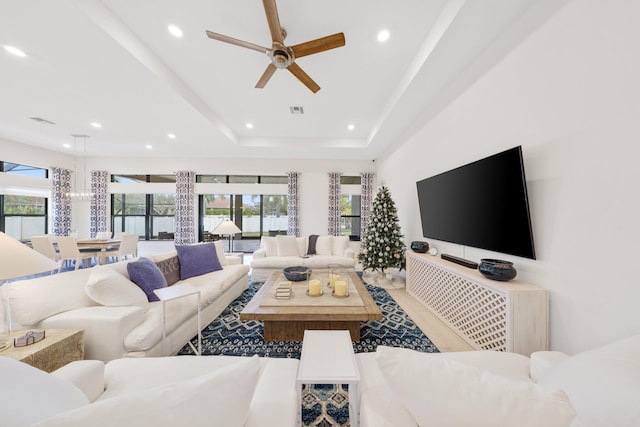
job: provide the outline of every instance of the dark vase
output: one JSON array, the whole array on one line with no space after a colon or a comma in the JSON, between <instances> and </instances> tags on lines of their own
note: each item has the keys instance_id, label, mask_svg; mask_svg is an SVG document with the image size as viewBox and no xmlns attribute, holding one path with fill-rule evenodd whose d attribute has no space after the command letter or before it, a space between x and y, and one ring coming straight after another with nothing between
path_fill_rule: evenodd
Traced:
<instances>
[{"instance_id":1,"label":"dark vase","mask_svg":"<svg viewBox=\"0 0 640 427\"><path fill-rule=\"evenodd\" d=\"M504 281L509 281L516 277L517 273L516 269L513 267L513 263L508 261L493 259L481 259L481 262L478 268L482 275L491 280Z\"/></svg>"}]
</instances>

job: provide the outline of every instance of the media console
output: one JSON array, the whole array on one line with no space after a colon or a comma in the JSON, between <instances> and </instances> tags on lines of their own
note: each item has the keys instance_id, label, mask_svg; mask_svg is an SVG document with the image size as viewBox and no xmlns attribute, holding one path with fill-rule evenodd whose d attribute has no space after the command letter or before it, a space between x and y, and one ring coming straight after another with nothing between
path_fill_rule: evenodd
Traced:
<instances>
[{"instance_id":1,"label":"media console","mask_svg":"<svg viewBox=\"0 0 640 427\"><path fill-rule=\"evenodd\" d=\"M548 350L548 290L519 281L499 282L484 278L479 271L458 266L434 256L406 251L406 291L417 299L473 348L478 349L514 352L529 356L533 351Z\"/></svg>"}]
</instances>

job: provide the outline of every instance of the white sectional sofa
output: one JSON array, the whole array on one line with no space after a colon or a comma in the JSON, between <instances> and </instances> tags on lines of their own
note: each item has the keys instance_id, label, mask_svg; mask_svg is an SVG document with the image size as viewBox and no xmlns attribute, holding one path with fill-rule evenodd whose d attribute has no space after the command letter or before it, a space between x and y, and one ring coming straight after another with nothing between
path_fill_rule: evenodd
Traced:
<instances>
[{"instance_id":1,"label":"white sectional sofa","mask_svg":"<svg viewBox=\"0 0 640 427\"><path fill-rule=\"evenodd\" d=\"M547 351L533 353L530 358L514 353L483 351L444 353L420 353L406 349L381 347L374 353L363 353L356 355L361 381L360 389L361 427L464 426L539 427L567 426L576 427L627 427L640 425L640 334L629 338L571 356L559 352Z\"/></svg>"},{"instance_id":2,"label":"white sectional sofa","mask_svg":"<svg viewBox=\"0 0 640 427\"><path fill-rule=\"evenodd\" d=\"M158 427L188 426L193 427L215 426L234 427L293 427L298 425L296 376L298 367L298 359L276 359L252 357L212 356L203 357L187 356L148 358L125 358L107 362L85 360L71 363L50 374L9 358L0 356L0 398L3 404L2 425L14 427L108 427L112 426L125 427L153 426Z\"/></svg>"},{"instance_id":3,"label":"white sectional sofa","mask_svg":"<svg viewBox=\"0 0 640 427\"><path fill-rule=\"evenodd\" d=\"M163 307L160 301L150 302L143 290L130 280L127 265L140 259L134 259L117 263L10 283L9 290L13 329L36 329L41 328L84 329L85 358L106 361L122 357L163 356L173 355L197 334L197 300L195 296L180 298L166 303L165 338L163 342ZM221 269L181 280L172 285L178 289L188 283L200 291L201 325L205 326L218 316L226 307L248 287L249 266L240 264L238 257L225 257L220 243L216 242L218 257ZM176 251L149 257L155 263L164 268L165 278L178 279L185 265L181 265Z\"/></svg>"},{"instance_id":4,"label":"white sectional sofa","mask_svg":"<svg viewBox=\"0 0 640 427\"><path fill-rule=\"evenodd\" d=\"M355 253L349 246L349 236L332 236L326 235L301 237L278 235L276 236L266 236L262 237L259 249L254 252L251 264L251 276L253 281L265 281L275 272L291 266L304 266L313 269L327 269L331 264L340 268L355 269Z\"/></svg>"}]
</instances>

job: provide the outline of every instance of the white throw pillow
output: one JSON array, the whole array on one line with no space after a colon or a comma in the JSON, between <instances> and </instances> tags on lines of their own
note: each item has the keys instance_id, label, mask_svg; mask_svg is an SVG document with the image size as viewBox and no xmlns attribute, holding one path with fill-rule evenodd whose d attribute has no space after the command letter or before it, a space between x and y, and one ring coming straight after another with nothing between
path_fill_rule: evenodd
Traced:
<instances>
[{"instance_id":1,"label":"white throw pillow","mask_svg":"<svg viewBox=\"0 0 640 427\"><path fill-rule=\"evenodd\" d=\"M171 427L182 425L193 427L209 427L213 425L229 427L242 427L248 418L249 408L261 370L259 357L253 356L233 365L219 369L209 374L185 381L124 394L97 402L59 415L38 424L33 427L83 427L87 426L98 427L138 427L142 426Z\"/></svg>"},{"instance_id":2,"label":"white throw pillow","mask_svg":"<svg viewBox=\"0 0 640 427\"><path fill-rule=\"evenodd\" d=\"M69 382L26 364L4 356L0 356L0 399L2 410L0 414L0 425L15 427L30 427L35 423L64 412L87 405L89 401L82 391Z\"/></svg>"},{"instance_id":3,"label":"white throw pillow","mask_svg":"<svg viewBox=\"0 0 640 427\"><path fill-rule=\"evenodd\" d=\"M400 401L420 425L449 426L466 426L537 427L541 426L554 427L569 426L576 412L565 393L560 390L553 390L542 387L532 382L515 380L498 375L443 357L432 357L427 353L422 353L407 349L379 346L377 350L377 362L386 382Z\"/></svg>"},{"instance_id":4,"label":"white throw pillow","mask_svg":"<svg viewBox=\"0 0 640 427\"><path fill-rule=\"evenodd\" d=\"M318 236L316 243L316 255L332 255L333 251L333 236L325 235L321 236Z\"/></svg>"},{"instance_id":5,"label":"white throw pillow","mask_svg":"<svg viewBox=\"0 0 640 427\"><path fill-rule=\"evenodd\" d=\"M582 426L622 426L640 425L640 334L610 344L577 354L564 360L543 373L537 382L543 386L563 389L571 400L577 412L576 424Z\"/></svg>"},{"instance_id":6,"label":"white throw pillow","mask_svg":"<svg viewBox=\"0 0 640 427\"><path fill-rule=\"evenodd\" d=\"M276 237L267 236L263 236L261 239L261 245L264 249L267 257L273 257L278 255L277 244Z\"/></svg>"},{"instance_id":7,"label":"white throw pillow","mask_svg":"<svg viewBox=\"0 0 640 427\"><path fill-rule=\"evenodd\" d=\"M225 255L224 243L222 240L218 240L214 242L216 253L220 262L221 266L225 266L228 265L228 262Z\"/></svg>"},{"instance_id":8,"label":"white throw pillow","mask_svg":"<svg viewBox=\"0 0 640 427\"><path fill-rule=\"evenodd\" d=\"M144 307L148 306L148 301L147 297L140 287L118 272L106 266L92 268L85 289L86 294L95 302L104 306L130 306L132 305Z\"/></svg>"},{"instance_id":9,"label":"white throw pillow","mask_svg":"<svg viewBox=\"0 0 640 427\"><path fill-rule=\"evenodd\" d=\"M298 251L298 256L306 256L307 254L307 247L308 237L297 237L296 239Z\"/></svg>"},{"instance_id":10,"label":"white throw pillow","mask_svg":"<svg viewBox=\"0 0 640 427\"><path fill-rule=\"evenodd\" d=\"M283 257L292 256L299 256L298 251L298 245L295 236L276 235L277 249L277 256Z\"/></svg>"},{"instance_id":11,"label":"white throw pillow","mask_svg":"<svg viewBox=\"0 0 640 427\"><path fill-rule=\"evenodd\" d=\"M348 236L334 236L332 244L332 255L344 256L344 254L349 244L349 240Z\"/></svg>"}]
</instances>

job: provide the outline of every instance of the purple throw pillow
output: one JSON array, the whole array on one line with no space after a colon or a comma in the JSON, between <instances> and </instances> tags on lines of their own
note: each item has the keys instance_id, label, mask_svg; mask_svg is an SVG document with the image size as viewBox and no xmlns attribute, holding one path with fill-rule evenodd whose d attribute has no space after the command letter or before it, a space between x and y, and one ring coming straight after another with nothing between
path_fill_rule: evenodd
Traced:
<instances>
[{"instance_id":1,"label":"purple throw pillow","mask_svg":"<svg viewBox=\"0 0 640 427\"><path fill-rule=\"evenodd\" d=\"M222 267L218 258L214 243L203 243L205 244L181 245L176 245L180 266L180 276L181 280L215 271L222 270Z\"/></svg>"},{"instance_id":2,"label":"purple throw pillow","mask_svg":"<svg viewBox=\"0 0 640 427\"><path fill-rule=\"evenodd\" d=\"M142 257L137 261L127 263L127 270L131 280L143 290L147 296L149 302L155 301L159 301L159 299L152 290L167 287L167 282L162 272L156 264L150 259Z\"/></svg>"}]
</instances>

